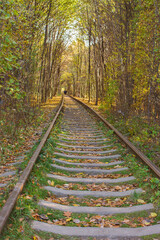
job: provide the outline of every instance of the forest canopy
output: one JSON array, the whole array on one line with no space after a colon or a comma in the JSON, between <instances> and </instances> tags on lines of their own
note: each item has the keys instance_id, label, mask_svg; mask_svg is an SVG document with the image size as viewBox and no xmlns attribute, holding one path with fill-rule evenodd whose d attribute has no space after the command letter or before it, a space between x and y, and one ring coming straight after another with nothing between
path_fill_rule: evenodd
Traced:
<instances>
[{"instance_id":1,"label":"forest canopy","mask_svg":"<svg viewBox=\"0 0 160 240\"><path fill-rule=\"evenodd\" d=\"M0 103L3 120L1 118L1 124L5 124L5 119L10 119L15 125L19 123L19 119L25 119L30 111L31 107L37 106L61 92L62 87L66 89L70 95L86 98L90 101L101 102L107 110L113 110L120 111L127 116L131 113L142 114L148 119L160 119L160 2L157 0L81 0L8 0L2 0L0 14L1 21L0 26L1 30L0 37Z\"/></svg>"}]
</instances>

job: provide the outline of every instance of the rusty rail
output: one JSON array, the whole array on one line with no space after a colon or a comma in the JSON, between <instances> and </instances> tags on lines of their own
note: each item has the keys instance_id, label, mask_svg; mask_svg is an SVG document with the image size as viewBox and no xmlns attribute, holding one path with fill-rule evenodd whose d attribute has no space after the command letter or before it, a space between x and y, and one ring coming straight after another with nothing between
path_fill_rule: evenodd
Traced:
<instances>
[{"instance_id":1,"label":"rusty rail","mask_svg":"<svg viewBox=\"0 0 160 240\"><path fill-rule=\"evenodd\" d=\"M126 146L129 147L132 152L143 162L149 167L158 178L160 178L160 168L159 168L152 162L138 149L124 136L113 126L101 116L94 110L84 103L77 99L71 96L70 97L78 102L82 105L92 113L98 118L101 119L104 124L112 130L113 130L115 134L119 137Z\"/></svg>"},{"instance_id":2,"label":"rusty rail","mask_svg":"<svg viewBox=\"0 0 160 240\"><path fill-rule=\"evenodd\" d=\"M62 95L62 99L60 103L59 108L54 118L47 131L46 132L37 148L33 154L27 166L24 170L17 183L12 191L9 196L1 211L0 212L0 233L1 233L12 211L19 195L22 191L27 180L29 176L38 157L49 135L60 113L62 109L64 101L64 97Z\"/></svg>"}]
</instances>

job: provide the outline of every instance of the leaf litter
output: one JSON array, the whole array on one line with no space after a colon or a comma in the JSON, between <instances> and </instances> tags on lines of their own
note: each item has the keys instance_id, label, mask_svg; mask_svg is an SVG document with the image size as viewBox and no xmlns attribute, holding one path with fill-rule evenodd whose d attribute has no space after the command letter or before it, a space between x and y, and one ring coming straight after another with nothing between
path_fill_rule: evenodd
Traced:
<instances>
[{"instance_id":1,"label":"leaf litter","mask_svg":"<svg viewBox=\"0 0 160 240\"><path fill-rule=\"evenodd\" d=\"M114 186L105 184L106 183L98 184L94 184L96 183L90 184L82 185L84 184L67 183L69 184L64 184L60 185L60 184L55 185L55 187L60 188L67 190L73 190L77 189L75 190L90 191L109 191L113 192L114 191L119 192L128 191L126 190L131 190L136 189L134 188L138 185L134 184L118 185Z\"/></svg>"}]
</instances>

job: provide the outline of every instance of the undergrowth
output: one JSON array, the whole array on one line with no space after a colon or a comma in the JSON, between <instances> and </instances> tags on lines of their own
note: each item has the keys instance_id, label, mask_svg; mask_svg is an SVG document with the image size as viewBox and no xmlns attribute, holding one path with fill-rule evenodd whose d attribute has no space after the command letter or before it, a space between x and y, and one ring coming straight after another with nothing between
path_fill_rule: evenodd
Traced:
<instances>
[{"instance_id":1,"label":"undergrowth","mask_svg":"<svg viewBox=\"0 0 160 240\"><path fill-rule=\"evenodd\" d=\"M122 114L112 113L108 111L105 111L106 119L116 128L123 134L136 146L149 158L158 166L160 167L159 156L160 158L160 126L158 123L154 122L149 122L144 119L143 116L131 116L126 119ZM104 108L103 111L104 113Z\"/></svg>"}]
</instances>

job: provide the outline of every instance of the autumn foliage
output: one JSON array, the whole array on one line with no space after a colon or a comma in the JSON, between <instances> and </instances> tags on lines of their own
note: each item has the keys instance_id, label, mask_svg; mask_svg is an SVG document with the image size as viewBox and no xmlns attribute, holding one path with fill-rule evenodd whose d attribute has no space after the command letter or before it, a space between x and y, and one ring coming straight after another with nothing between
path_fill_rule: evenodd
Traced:
<instances>
[{"instance_id":1,"label":"autumn foliage","mask_svg":"<svg viewBox=\"0 0 160 240\"><path fill-rule=\"evenodd\" d=\"M159 1L155 0L138 1L122 0L111 0L107 1L103 0L69 0L49 0L45 1L37 0L31 1L21 0L17 1L11 0L8 1L2 0L2 6L0 16L1 20L0 49L0 90L1 126L6 124L9 119L13 125L12 135L17 127L23 122L27 123L30 117L31 107L38 105L50 98L61 92L61 87L65 87L70 94L95 100L96 105L100 101L106 109L113 109L127 116L131 113L142 114L149 119L160 119L160 80L159 73L160 69L159 65L160 51L160 17L159 13L160 7Z\"/></svg>"}]
</instances>

